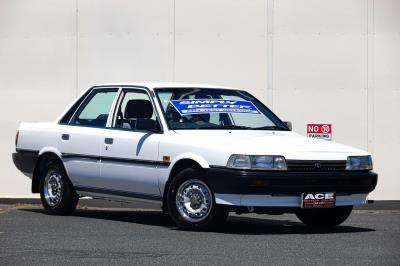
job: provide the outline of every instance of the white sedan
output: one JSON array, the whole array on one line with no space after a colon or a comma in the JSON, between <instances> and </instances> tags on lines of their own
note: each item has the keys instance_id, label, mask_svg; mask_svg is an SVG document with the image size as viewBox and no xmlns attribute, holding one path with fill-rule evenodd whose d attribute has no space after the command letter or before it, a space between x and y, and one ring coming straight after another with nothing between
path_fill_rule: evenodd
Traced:
<instances>
[{"instance_id":1,"label":"white sedan","mask_svg":"<svg viewBox=\"0 0 400 266\"><path fill-rule=\"evenodd\" d=\"M141 199L159 203L181 229L202 229L225 222L229 212L270 214L295 213L301 221L310 226L323 227L340 225L349 216L354 205L366 203L367 196L376 186L377 174L373 173L371 156L368 152L332 142L307 138L291 131L290 124L283 122L267 107L248 92L238 89L207 85L164 83L137 83L131 84L114 84L94 86L81 95L54 123L21 123L16 136L16 151L12 157L17 168L32 179L32 193L40 193L44 208L52 214L67 214L73 212L80 197L85 196L122 201Z\"/></svg>"}]
</instances>

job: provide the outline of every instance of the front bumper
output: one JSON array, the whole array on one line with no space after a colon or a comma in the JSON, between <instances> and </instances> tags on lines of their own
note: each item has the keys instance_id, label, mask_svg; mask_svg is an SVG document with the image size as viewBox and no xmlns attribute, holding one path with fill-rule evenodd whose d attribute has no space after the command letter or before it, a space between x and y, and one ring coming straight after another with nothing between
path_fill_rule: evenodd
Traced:
<instances>
[{"instance_id":1,"label":"front bumper","mask_svg":"<svg viewBox=\"0 0 400 266\"><path fill-rule=\"evenodd\" d=\"M214 194L215 198L217 204L225 205L238 206L264 207L268 207L301 208L301 196L278 196L266 195L232 194L223 194L218 193ZM367 198L368 194L351 194L349 195L340 195L336 196L336 206L352 206L364 204L367 202Z\"/></svg>"},{"instance_id":2,"label":"front bumper","mask_svg":"<svg viewBox=\"0 0 400 266\"><path fill-rule=\"evenodd\" d=\"M217 204L221 204L241 206L265 206L288 207L300 207L301 203L300 197L303 192L336 192L337 198L337 206L359 205L365 203L368 193L375 189L377 182L377 174L369 171L362 171L302 172L282 171L283 172L274 171L239 170L222 167L212 167L205 170L205 172L208 182L215 195Z\"/></svg>"}]
</instances>

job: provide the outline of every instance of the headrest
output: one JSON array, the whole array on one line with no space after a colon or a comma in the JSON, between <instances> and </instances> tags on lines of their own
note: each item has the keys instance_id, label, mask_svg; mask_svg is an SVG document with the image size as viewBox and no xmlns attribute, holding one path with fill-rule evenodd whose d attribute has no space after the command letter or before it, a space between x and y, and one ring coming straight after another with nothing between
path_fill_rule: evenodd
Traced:
<instances>
[{"instance_id":1,"label":"headrest","mask_svg":"<svg viewBox=\"0 0 400 266\"><path fill-rule=\"evenodd\" d=\"M137 99L135 100L129 100L126 105L124 113L124 117L125 119L146 118L151 118L153 114L153 108L151 102L148 100L141 99Z\"/></svg>"}]
</instances>

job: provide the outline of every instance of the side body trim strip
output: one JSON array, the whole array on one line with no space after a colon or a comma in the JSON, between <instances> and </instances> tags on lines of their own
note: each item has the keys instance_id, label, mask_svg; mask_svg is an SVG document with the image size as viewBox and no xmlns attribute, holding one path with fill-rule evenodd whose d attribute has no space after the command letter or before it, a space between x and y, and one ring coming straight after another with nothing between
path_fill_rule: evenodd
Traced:
<instances>
[{"instance_id":1,"label":"side body trim strip","mask_svg":"<svg viewBox=\"0 0 400 266\"><path fill-rule=\"evenodd\" d=\"M125 197L137 198L149 200L160 201L163 199L160 195L144 194L145 193L129 192L125 191L115 190L100 188L89 187L81 186L75 186L75 190L82 192L89 192L94 193L111 195Z\"/></svg>"},{"instance_id":2,"label":"side body trim strip","mask_svg":"<svg viewBox=\"0 0 400 266\"><path fill-rule=\"evenodd\" d=\"M108 157L91 155L77 154L65 153L61 155L64 158L78 158L89 159L100 160L103 162L113 162L128 163L142 165L159 166L164 167L168 167L170 164L170 162L158 161L147 160L135 159L122 158L112 157Z\"/></svg>"}]
</instances>

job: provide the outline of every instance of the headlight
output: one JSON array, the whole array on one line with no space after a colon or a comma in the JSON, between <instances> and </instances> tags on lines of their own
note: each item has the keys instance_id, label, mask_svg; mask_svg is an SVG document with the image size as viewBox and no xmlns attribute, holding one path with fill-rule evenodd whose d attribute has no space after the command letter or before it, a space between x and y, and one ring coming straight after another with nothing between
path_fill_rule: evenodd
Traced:
<instances>
[{"instance_id":1,"label":"headlight","mask_svg":"<svg viewBox=\"0 0 400 266\"><path fill-rule=\"evenodd\" d=\"M286 161L284 157L282 156L258 155L234 155L236 154L230 156L227 165L228 168L243 169L252 169L273 170L287 170Z\"/></svg>"},{"instance_id":2,"label":"headlight","mask_svg":"<svg viewBox=\"0 0 400 266\"><path fill-rule=\"evenodd\" d=\"M372 161L371 156L348 156L346 166L346 170L372 170Z\"/></svg>"}]
</instances>

